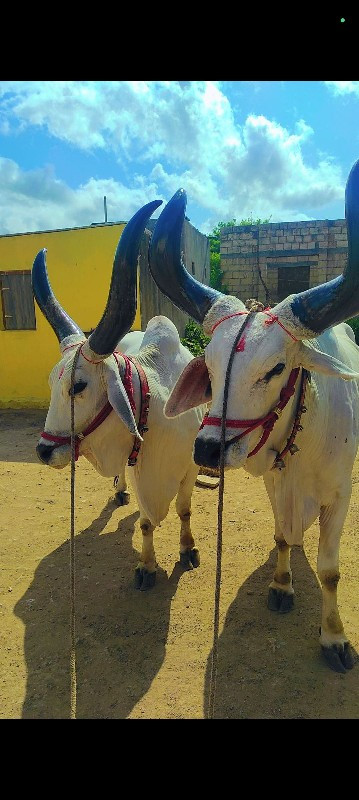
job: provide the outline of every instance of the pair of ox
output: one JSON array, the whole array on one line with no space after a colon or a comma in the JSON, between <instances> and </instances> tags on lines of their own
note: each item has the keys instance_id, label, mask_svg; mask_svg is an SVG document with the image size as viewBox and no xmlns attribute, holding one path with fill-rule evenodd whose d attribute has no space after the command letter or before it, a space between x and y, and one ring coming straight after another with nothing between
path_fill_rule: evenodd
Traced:
<instances>
[{"instance_id":1,"label":"pair of ox","mask_svg":"<svg viewBox=\"0 0 359 800\"><path fill-rule=\"evenodd\" d=\"M37 454L42 462L54 468L62 468L69 464L71 457L71 421L70 412L71 374L74 366L73 384L76 456L83 455L104 478L118 476L116 498L119 505L129 503L124 467L129 462L139 509L143 551L135 572L135 586L143 591L154 585L156 574L156 560L153 542L153 531L167 515L170 503L176 496L176 510L180 520L180 562L187 570L199 566L199 555L191 531L191 498L198 471L193 459L193 444L206 407L192 408L184 418L170 419L165 417L163 411L165 403L180 374L193 357L181 343L175 325L164 316L157 316L150 320L145 332L129 332L135 318L137 299L137 263L141 238L148 220L161 201L153 201L138 211L125 227L116 250L107 305L99 324L87 339L79 326L69 317L53 294L46 270L46 250L40 251L35 259L32 272L32 286L37 303L58 337L62 357L50 374L51 399L44 428L37 446Z\"/></svg>"},{"instance_id":2,"label":"pair of ox","mask_svg":"<svg viewBox=\"0 0 359 800\"><path fill-rule=\"evenodd\" d=\"M317 569L322 588L322 610L320 630L320 646L331 668L342 673L353 666L353 655L338 611L337 596L340 539L351 496L351 475L359 438L359 351L352 330L344 321L359 313L359 164L357 160L347 180L345 203L348 238L348 258L343 274L335 279L301 293L291 295L271 309L248 310L238 298L224 295L196 281L187 271L181 259L180 241L186 202L185 191L179 190L163 210L156 225L150 247L150 270L159 288L177 306L191 315L211 338L204 355L189 361L167 400L164 413L173 420L210 399L210 409L195 440L194 459L198 466L217 469L220 459L226 469L244 469L253 475L263 477L274 515L277 562L268 597L269 608L280 613L289 611L293 604L293 586L290 559L291 545L303 545L303 534L318 517L320 527ZM225 383L228 387L227 406L224 394Z\"/></svg>"},{"instance_id":3,"label":"pair of ox","mask_svg":"<svg viewBox=\"0 0 359 800\"><path fill-rule=\"evenodd\" d=\"M277 564L269 589L268 608L281 614L291 609L294 595L290 562L290 547L303 544L303 534L319 516L320 531L317 570L322 587L321 648L331 668L342 673L353 666L353 658L337 607L340 538L351 495L351 475L359 438L359 349L345 320L359 313L359 161L349 175L346 190L346 214L348 233L348 261L342 277L287 298L270 310L248 312L241 301L197 282L181 261L181 236L186 204L186 193L180 189L165 207L156 224L148 256L151 273L161 291L199 323L211 338L203 356L194 359L179 344L177 332L169 321L158 317L150 322L136 357L147 371L152 396L149 423L134 476L144 540L141 561L138 567L138 584L145 588L156 570L152 538L154 526L163 519L179 485L176 508L181 518L181 552L188 565L198 563L189 526L190 498L198 467L218 468L225 382L229 380L224 465L228 469L243 468L253 475L263 477L274 515ZM109 299L104 317L86 343L82 332L62 310L49 288L43 252L38 255L34 265L34 291L37 301L58 335L63 357L50 376L52 395L44 432L61 438L70 428L69 391L73 351L82 342L82 352L75 375L76 431L84 430L107 396L116 413L105 420L98 431L79 441L79 449L104 476L120 473L124 484L124 449L127 454L138 431L119 378L125 372L119 355L120 375L112 353L129 325L121 280L129 281L131 299L135 297L135 246L131 258L120 255L135 225L132 219L126 227L117 250ZM65 466L70 460L69 444L50 444L42 437L37 450L41 459L53 466ZM210 411L199 428L204 403L211 401ZM136 372L134 384L136 401L140 393ZM147 216L143 208L133 220ZM194 443L194 465L191 455Z\"/></svg>"}]
</instances>

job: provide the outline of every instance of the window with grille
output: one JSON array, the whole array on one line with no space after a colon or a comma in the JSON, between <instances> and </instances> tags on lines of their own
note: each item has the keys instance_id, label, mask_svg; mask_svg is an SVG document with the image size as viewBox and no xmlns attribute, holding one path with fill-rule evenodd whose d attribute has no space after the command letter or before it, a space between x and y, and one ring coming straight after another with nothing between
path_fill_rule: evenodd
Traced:
<instances>
[{"instance_id":1,"label":"window with grille","mask_svg":"<svg viewBox=\"0 0 359 800\"><path fill-rule=\"evenodd\" d=\"M31 270L17 270L15 271L0 271L0 288L1 298L2 328L5 330L31 330L36 329L36 321L34 303L31 281Z\"/></svg>"}]
</instances>

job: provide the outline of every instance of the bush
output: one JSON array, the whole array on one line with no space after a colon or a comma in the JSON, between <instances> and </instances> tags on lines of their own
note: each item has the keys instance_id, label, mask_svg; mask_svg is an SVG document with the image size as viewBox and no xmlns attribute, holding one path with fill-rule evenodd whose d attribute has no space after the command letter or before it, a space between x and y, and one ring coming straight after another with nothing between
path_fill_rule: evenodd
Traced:
<instances>
[{"instance_id":1,"label":"bush","mask_svg":"<svg viewBox=\"0 0 359 800\"><path fill-rule=\"evenodd\" d=\"M359 345L359 316L355 317L347 320L347 322L353 330L354 331L356 343Z\"/></svg>"},{"instance_id":2,"label":"bush","mask_svg":"<svg viewBox=\"0 0 359 800\"><path fill-rule=\"evenodd\" d=\"M202 355L206 346L211 339L205 335L200 325L191 320L187 324L184 332L184 336L181 340L182 344L189 349L194 356Z\"/></svg>"}]
</instances>

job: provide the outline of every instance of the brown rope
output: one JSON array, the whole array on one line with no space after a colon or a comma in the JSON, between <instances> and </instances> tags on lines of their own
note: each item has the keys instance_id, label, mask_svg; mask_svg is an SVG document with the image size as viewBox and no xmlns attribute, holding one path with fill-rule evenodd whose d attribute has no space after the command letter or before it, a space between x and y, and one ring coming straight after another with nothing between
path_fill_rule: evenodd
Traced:
<instances>
[{"instance_id":1,"label":"brown rope","mask_svg":"<svg viewBox=\"0 0 359 800\"><path fill-rule=\"evenodd\" d=\"M219 619L220 597L221 571L222 549L223 495L224 497L224 464L226 444L225 442L226 430L226 420L230 379L232 364L237 345L247 324L255 312L254 308L253 310L249 312L234 341L227 368L225 379L222 417L220 451L219 474L220 478L219 485L218 510L217 556L215 588L213 639L211 669L209 686L208 719L214 719L214 710L217 674L218 648Z\"/></svg>"},{"instance_id":2,"label":"brown rope","mask_svg":"<svg viewBox=\"0 0 359 800\"><path fill-rule=\"evenodd\" d=\"M70 658L70 719L76 719L76 703L77 699L76 692L76 625L75 592L75 446L76 442L74 428L74 376L82 344L80 344L75 354L71 374L71 385L70 389L71 405L71 512L70 535L70 619L71 635Z\"/></svg>"}]
</instances>

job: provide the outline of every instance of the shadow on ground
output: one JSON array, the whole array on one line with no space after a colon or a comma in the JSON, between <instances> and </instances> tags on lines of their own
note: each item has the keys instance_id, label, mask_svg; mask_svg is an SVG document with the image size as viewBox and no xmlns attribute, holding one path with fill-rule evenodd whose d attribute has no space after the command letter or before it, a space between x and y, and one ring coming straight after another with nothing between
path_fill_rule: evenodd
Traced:
<instances>
[{"instance_id":1,"label":"shadow on ground","mask_svg":"<svg viewBox=\"0 0 359 800\"><path fill-rule=\"evenodd\" d=\"M147 592L136 591L133 587L133 573L140 554L131 546L137 512L120 521L115 533L101 534L116 507L111 499L89 527L76 536L77 680L77 718L126 718L135 705L148 690L163 662L169 623L170 607L182 570L177 563L170 578L159 567L155 590ZM70 639L69 574L69 541L44 558L37 569L32 583L15 608L15 613L25 624L25 654L28 676L26 694L22 714L23 718L70 718L70 688L69 665Z\"/></svg>"},{"instance_id":2,"label":"shadow on ground","mask_svg":"<svg viewBox=\"0 0 359 800\"><path fill-rule=\"evenodd\" d=\"M46 410L7 410L2 409L0 412L0 461L7 462L16 462L35 463L39 464L39 460L36 453L36 448L41 432L43 431L47 412ZM16 437L14 437L14 430L16 430Z\"/></svg>"},{"instance_id":3,"label":"shadow on ground","mask_svg":"<svg viewBox=\"0 0 359 800\"><path fill-rule=\"evenodd\" d=\"M295 607L290 613L279 615L272 612L266 607L267 588L272 577L276 561L276 551L272 551L267 562L254 572L242 586L228 610L218 645L218 668L214 717L223 719L260 718L278 719L289 718L359 718L359 671L358 654L353 650L356 663L352 670L343 675L332 672L322 659L318 639L321 610L321 589L302 549L295 546L292 550L292 564L295 593ZM204 713L208 712L208 697L212 658L212 650L207 665L205 684Z\"/></svg>"}]
</instances>

